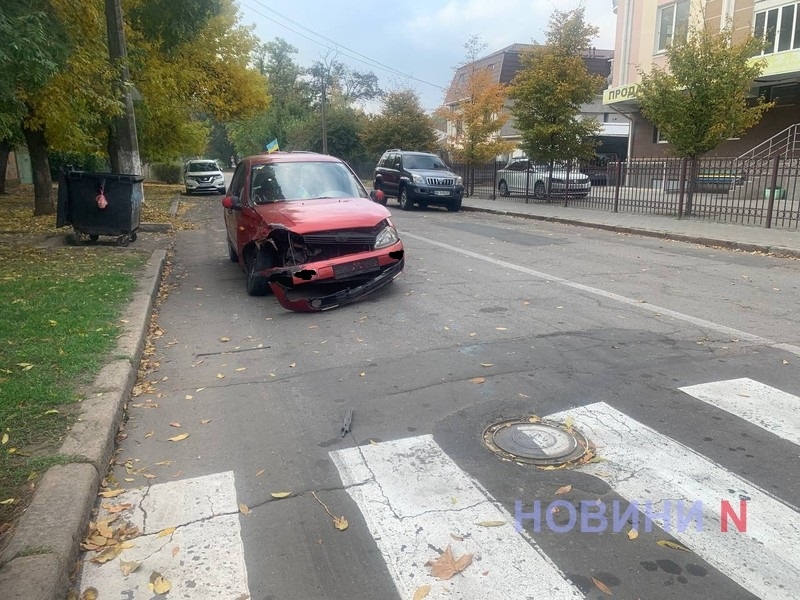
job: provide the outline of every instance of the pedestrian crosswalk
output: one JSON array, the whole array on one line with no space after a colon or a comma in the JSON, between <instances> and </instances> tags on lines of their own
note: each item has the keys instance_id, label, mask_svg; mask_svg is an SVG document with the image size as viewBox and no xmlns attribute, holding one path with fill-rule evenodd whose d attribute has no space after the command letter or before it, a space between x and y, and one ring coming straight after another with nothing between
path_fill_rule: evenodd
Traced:
<instances>
[{"instance_id":1,"label":"pedestrian crosswalk","mask_svg":"<svg viewBox=\"0 0 800 600\"><path fill-rule=\"evenodd\" d=\"M533 532L531 502L518 504L513 517L491 494L455 464L430 436L420 436L330 452L346 490L357 504L389 568L401 598L411 599L423 589L429 598L476 599L488 597L513 600L529 598L584 598L540 547ZM796 599L800 572L800 513L798 509L684 445L639 422L602 401L546 416L550 420L563 422L568 419L594 444L601 461L582 465L578 470L604 480L615 494L637 508L638 527L650 527L647 516L690 551L756 597L766 600ZM796 444L800 397L745 379L681 388L686 393L751 422ZM444 582L419 567L431 559L444 542L452 545L454 555L470 554L482 557L480 568L466 571ZM611 507L606 505L605 524L598 516L600 509L591 508L593 531L610 530L614 524ZM576 516L576 529L588 522L585 514Z\"/></svg>"},{"instance_id":2,"label":"pedestrian crosswalk","mask_svg":"<svg viewBox=\"0 0 800 600\"><path fill-rule=\"evenodd\" d=\"M796 599L800 573L800 510L776 488L769 491L709 457L604 402L595 402L542 416L547 421L568 422L591 442L599 459L569 469L576 476L597 479L591 496L566 493L545 498L520 497L517 502L478 481L471 466L463 467L440 446L433 434L363 444L329 452L344 489L358 508L369 535L357 541L369 553L377 546L401 600L485 600L577 600L607 596L602 581L590 579L594 596L556 547L584 546L581 536L595 534L590 545L607 549L621 538L627 544L653 530L661 539L674 540L690 552L685 572L713 569L718 580L731 582L727 598L754 597L766 600ZM249 581L241 527L249 510L239 502L234 474L230 471L128 490L104 502L96 521L107 520L106 529L112 529L115 510L125 507L125 517L141 534L109 561L84 561L80 589L95 588L101 598L154 598L153 578L157 573L173 586L166 597L246 599L255 592ZM691 419L712 419L723 411L742 420L745 427L758 427L786 443L800 445L800 397L752 379L734 379L680 387L688 407L696 405L708 410L691 412ZM685 586L677 596L670 591L640 594L640 598L709 598ZM442 556L451 556L449 579L434 573L433 567ZM349 536L355 536L357 515L351 512ZM534 468L520 465L517 476L525 478ZM650 559L654 551L642 544L641 557ZM552 533L566 533L554 546ZM486 463L499 460L487 452ZM623 598L612 585L607 591Z\"/></svg>"}]
</instances>

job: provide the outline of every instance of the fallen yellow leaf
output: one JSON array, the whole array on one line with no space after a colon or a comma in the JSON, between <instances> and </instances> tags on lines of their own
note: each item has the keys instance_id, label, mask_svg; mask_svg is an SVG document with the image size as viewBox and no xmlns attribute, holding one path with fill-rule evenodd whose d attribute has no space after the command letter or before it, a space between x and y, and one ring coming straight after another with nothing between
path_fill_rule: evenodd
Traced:
<instances>
[{"instance_id":1,"label":"fallen yellow leaf","mask_svg":"<svg viewBox=\"0 0 800 600\"><path fill-rule=\"evenodd\" d=\"M175 442L183 440L189 437L189 433L184 433L168 438L169 441L171 441Z\"/></svg>"},{"instance_id":2,"label":"fallen yellow leaf","mask_svg":"<svg viewBox=\"0 0 800 600\"><path fill-rule=\"evenodd\" d=\"M167 536L173 534L176 529L176 527L170 527L162 530L158 533L157 538L159 538Z\"/></svg>"},{"instance_id":3,"label":"fallen yellow leaf","mask_svg":"<svg viewBox=\"0 0 800 600\"><path fill-rule=\"evenodd\" d=\"M613 595L612 591L609 589L607 585L597 579L593 577L591 578L596 587L602 591L605 594L610 596Z\"/></svg>"},{"instance_id":4,"label":"fallen yellow leaf","mask_svg":"<svg viewBox=\"0 0 800 600\"><path fill-rule=\"evenodd\" d=\"M187 394L185 397L186 400L192 400L193 398L193 396Z\"/></svg>"},{"instance_id":5,"label":"fallen yellow leaf","mask_svg":"<svg viewBox=\"0 0 800 600\"><path fill-rule=\"evenodd\" d=\"M506 331L509 329L505 327L496 327L495 329L499 331Z\"/></svg>"},{"instance_id":6,"label":"fallen yellow leaf","mask_svg":"<svg viewBox=\"0 0 800 600\"><path fill-rule=\"evenodd\" d=\"M247 515L249 515L251 511L247 505L243 503L239 503L239 510L242 514Z\"/></svg>"},{"instance_id":7,"label":"fallen yellow leaf","mask_svg":"<svg viewBox=\"0 0 800 600\"><path fill-rule=\"evenodd\" d=\"M15 498L9 498L2 501L0 501L0 505L10 505L14 503L15 502Z\"/></svg>"},{"instance_id":8,"label":"fallen yellow leaf","mask_svg":"<svg viewBox=\"0 0 800 600\"><path fill-rule=\"evenodd\" d=\"M180 428L181 426L180 422L174 421L169 423L170 426L176 428Z\"/></svg>"},{"instance_id":9,"label":"fallen yellow leaf","mask_svg":"<svg viewBox=\"0 0 800 600\"><path fill-rule=\"evenodd\" d=\"M265 470L266 469L260 469L256 474L255 476L258 477L264 474Z\"/></svg>"},{"instance_id":10,"label":"fallen yellow leaf","mask_svg":"<svg viewBox=\"0 0 800 600\"><path fill-rule=\"evenodd\" d=\"M199 422L204 425L208 424L213 420L209 419L203 419Z\"/></svg>"},{"instance_id":11,"label":"fallen yellow leaf","mask_svg":"<svg viewBox=\"0 0 800 600\"><path fill-rule=\"evenodd\" d=\"M9 436L8 433L4 433L2 437L1 443L3 445L7 444L9 440Z\"/></svg>"},{"instance_id":12,"label":"fallen yellow leaf","mask_svg":"<svg viewBox=\"0 0 800 600\"><path fill-rule=\"evenodd\" d=\"M93 587L87 587L81 595L80 600L98 600L99 595L97 589Z\"/></svg>"},{"instance_id":13,"label":"fallen yellow leaf","mask_svg":"<svg viewBox=\"0 0 800 600\"><path fill-rule=\"evenodd\" d=\"M334 526L337 530L342 531L346 530L349 525L348 521L343 517L334 517Z\"/></svg>"},{"instance_id":14,"label":"fallen yellow leaf","mask_svg":"<svg viewBox=\"0 0 800 600\"><path fill-rule=\"evenodd\" d=\"M688 553L689 549L675 542L668 540L658 540L656 543L660 546L682 551L687 551Z\"/></svg>"},{"instance_id":15,"label":"fallen yellow leaf","mask_svg":"<svg viewBox=\"0 0 800 600\"><path fill-rule=\"evenodd\" d=\"M486 377L475 377L468 380L469 383L477 384L481 384L485 382L486 381Z\"/></svg>"},{"instance_id":16,"label":"fallen yellow leaf","mask_svg":"<svg viewBox=\"0 0 800 600\"><path fill-rule=\"evenodd\" d=\"M141 563L133 561L124 561L120 560L120 569L124 577L126 577L138 569Z\"/></svg>"},{"instance_id":17,"label":"fallen yellow leaf","mask_svg":"<svg viewBox=\"0 0 800 600\"><path fill-rule=\"evenodd\" d=\"M126 490L123 489L118 489L114 490L106 490L99 493L98 495L104 498L110 498L115 497L121 494Z\"/></svg>"},{"instance_id":18,"label":"fallen yellow leaf","mask_svg":"<svg viewBox=\"0 0 800 600\"><path fill-rule=\"evenodd\" d=\"M472 554L465 554L457 559L454 556L450 545L448 545L444 553L436 559L430 562L432 576L444 580L448 580L458 573L467 568L472 562Z\"/></svg>"},{"instance_id":19,"label":"fallen yellow leaf","mask_svg":"<svg viewBox=\"0 0 800 600\"><path fill-rule=\"evenodd\" d=\"M156 431L152 430L148 432L144 435L144 438L146 439L153 436L155 432Z\"/></svg>"},{"instance_id":20,"label":"fallen yellow leaf","mask_svg":"<svg viewBox=\"0 0 800 600\"><path fill-rule=\"evenodd\" d=\"M427 597L431 590L431 585L427 584L426 585L420 586L415 592L411 600L422 600Z\"/></svg>"},{"instance_id":21,"label":"fallen yellow leaf","mask_svg":"<svg viewBox=\"0 0 800 600\"><path fill-rule=\"evenodd\" d=\"M221 337L220 340L220 342L229 342L231 341L230 338L226 337Z\"/></svg>"},{"instance_id":22,"label":"fallen yellow leaf","mask_svg":"<svg viewBox=\"0 0 800 600\"><path fill-rule=\"evenodd\" d=\"M555 494L558 495L562 495L567 493L571 491L572 487L571 485L567 485L561 487L556 490Z\"/></svg>"},{"instance_id":23,"label":"fallen yellow leaf","mask_svg":"<svg viewBox=\"0 0 800 600\"><path fill-rule=\"evenodd\" d=\"M271 494L270 494L273 498L280 499L285 498L291 496L292 492L271 492Z\"/></svg>"},{"instance_id":24,"label":"fallen yellow leaf","mask_svg":"<svg viewBox=\"0 0 800 600\"><path fill-rule=\"evenodd\" d=\"M485 527L498 527L502 526L506 524L506 521L498 520L494 521L484 521L476 523L478 526Z\"/></svg>"},{"instance_id":25,"label":"fallen yellow leaf","mask_svg":"<svg viewBox=\"0 0 800 600\"><path fill-rule=\"evenodd\" d=\"M634 529L630 529L627 535L629 539L630 540L634 540L638 538L638 530Z\"/></svg>"},{"instance_id":26,"label":"fallen yellow leaf","mask_svg":"<svg viewBox=\"0 0 800 600\"><path fill-rule=\"evenodd\" d=\"M153 573L149 586L152 592L156 593L158 595L163 595L169 592L171 588L171 582L157 573Z\"/></svg>"},{"instance_id":27,"label":"fallen yellow leaf","mask_svg":"<svg viewBox=\"0 0 800 600\"><path fill-rule=\"evenodd\" d=\"M219 373L215 376L219 379L223 379L226 377L223 374Z\"/></svg>"},{"instance_id":28,"label":"fallen yellow leaf","mask_svg":"<svg viewBox=\"0 0 800 600\"><path fill-rule=\"evenodd\" d=\"M484 367L490 367L494 365L491 363L481 363L481 366Z\"/></svg>"}]
</instances>

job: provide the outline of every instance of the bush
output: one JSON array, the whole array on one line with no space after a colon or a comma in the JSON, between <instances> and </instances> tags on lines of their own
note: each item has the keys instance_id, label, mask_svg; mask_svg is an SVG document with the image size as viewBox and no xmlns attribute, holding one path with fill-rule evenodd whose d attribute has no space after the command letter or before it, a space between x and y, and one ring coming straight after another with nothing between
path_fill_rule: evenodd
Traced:
<instances>
[{"instance_id":1,"label":"bush","mask_svg":"<svg viewBox=\"0 0 800 600\"><path fill-rule=\"evenodd\" d=\"M150 170L151 176L154 180L161 181L168 184L176 184L182 182L182 165L178 163L154 163L150 165Z\"/></svg>"},{"instance_id":2,"label":"bush","mask_svg":"<svg viewBox=\"0 0 800 600\"><path fill-rule=\"evenodd\" d=\"M108 172L110 167L105 157L95 154L84 154L73 152L66 152L52 151L48 154L51 176L53 181L57 181L60 167L69 167L79 170L93 172Z\"/></svg>"}]
</instances>

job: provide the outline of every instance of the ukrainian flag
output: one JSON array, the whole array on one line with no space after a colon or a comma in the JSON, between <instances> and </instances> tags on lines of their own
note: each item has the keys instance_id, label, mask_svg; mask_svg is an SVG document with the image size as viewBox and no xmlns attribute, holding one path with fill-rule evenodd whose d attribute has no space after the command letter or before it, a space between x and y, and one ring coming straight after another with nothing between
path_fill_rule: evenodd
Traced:
<instances>
[{"instance_id":1,"label":"ukrainian flag","mask_svg":"<svg viewBox=\"0 0 800 600\"><path fill-rule=\"evenodd\" d=\"M271 153L277 151L279 151L279 145L277 139L274 139L266 145L266 147L267 153Z\"/></svg>"}]
</instances>

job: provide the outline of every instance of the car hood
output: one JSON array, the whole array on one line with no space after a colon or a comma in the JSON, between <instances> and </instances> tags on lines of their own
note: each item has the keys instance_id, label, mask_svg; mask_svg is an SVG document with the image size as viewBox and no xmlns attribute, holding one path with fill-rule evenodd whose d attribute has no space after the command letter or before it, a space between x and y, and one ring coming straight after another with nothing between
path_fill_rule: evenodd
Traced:
<instances>
[{"instance_id":1,"label":"car hood","mask_svg":"<svg viewBox=\"0 0 800 600\"><path fill-rule=\"evenodd\" d=\"M456 174L450 171L446 171L439 169L408 169L408 171L425 177L447 177L454 178L458 177Z\"/></svg>"},{"instance_id":2,"label":"car hood","mask_svg":"<svg viewBox=\"0 0 800 600\"><path fill-rule=\"evenodd\" d=\"M294 200L255 206L256 210L268 225L273 228L277 225L282 226L300 235L321 231L367 227L372 227L391 216L390 212L379 204L365 198L334 198L328 199Z\"/></svg>"},{"instance_id":3,"label":"car hood","mask_svg":"<svg viewBox=\"0 0 800 600\"><path fill-rule=\"evenodd\" d=\"M187 171L184 175L191 176L221 176L223 172L217 171Z\"/></svg>"}]
</instances>

